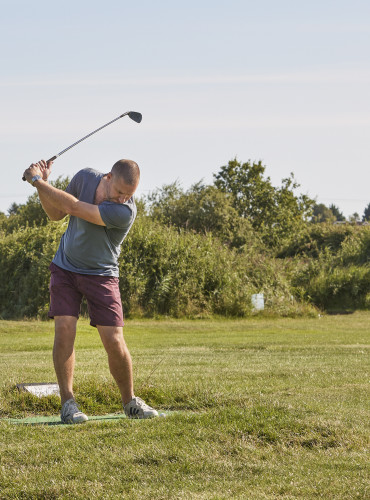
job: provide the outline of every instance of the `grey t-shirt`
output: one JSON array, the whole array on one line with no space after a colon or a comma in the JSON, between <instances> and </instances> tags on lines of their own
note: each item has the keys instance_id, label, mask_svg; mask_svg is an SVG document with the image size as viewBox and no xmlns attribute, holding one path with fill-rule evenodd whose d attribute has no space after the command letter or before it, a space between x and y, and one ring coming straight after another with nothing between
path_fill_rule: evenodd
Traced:
<instances>
[{"instance_id":1,"label":"grey t-shirt","mask_svg":"<svg viewBox=\"0 0 370 500\"><path fill-rule=\"evenodd\" d=\"M97 225L71 215L68 227L61 239L60 244L53 261L59 267L76 273L92 275L119 276L118 263L118 258L120 254L120 246L130 229L135 219L137 211L133 196L130 200L123 204L105 201L98 205L101 217L106 226ZM90 168L86 168L78 172L72 179L66 190L81 201L94 204L96 190L104 174Z\"/></svg>"}]
</instances>

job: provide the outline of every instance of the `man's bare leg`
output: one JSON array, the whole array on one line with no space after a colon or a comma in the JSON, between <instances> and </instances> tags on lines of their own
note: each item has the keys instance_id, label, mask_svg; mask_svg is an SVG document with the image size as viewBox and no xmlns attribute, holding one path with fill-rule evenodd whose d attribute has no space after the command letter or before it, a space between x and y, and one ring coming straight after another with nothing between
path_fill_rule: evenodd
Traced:
<instances>
[{"instance_id":1,"label":"man's bare leg","mask_svg":"<svg viewBox=\"0 0 370 500\"><path fill-rule=\"evenodd\" d=\"M117 384L121 394L123 404L125 405L130 402L134 395L133 388L132 362L129 351L124 340L122 327L101 326L97 326L101 339L108 355L108 360L110 371Z\"/></svg>"},{"instance_id":2,"label":"man's bare leg","mask_svg":"<svg viewBox=\"0 0 370 500\"><path fill-rule=\"evenodd\" d=\"M73 379L75 360L74 342L76 335L76 330L77 318L72 316L55 316L55 333L53 355L54 366L58 381L60 392L62 406L69 399L74 398L73 391Z\"/></svg>"}]
</instances>

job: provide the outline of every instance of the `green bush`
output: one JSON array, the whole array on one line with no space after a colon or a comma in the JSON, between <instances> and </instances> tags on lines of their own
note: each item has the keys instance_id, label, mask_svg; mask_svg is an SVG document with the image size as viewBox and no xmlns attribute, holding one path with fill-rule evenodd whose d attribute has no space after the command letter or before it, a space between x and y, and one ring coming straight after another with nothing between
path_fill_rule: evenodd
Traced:
<instances>
[{"instance_id":1,"label":"green bush","mask_svg":"<svg viewBox=\"0 0 370 500\"><path fill-rule=\"evenodd\" d=\"M306 291L307 296L319 307L327 311L338 312L348 310L353 310L361 308L365 309L370 307L370 267L348 266L350 267L337 267L330 269L321 269L319 273L310 280L307 286Z\"/></svg>"},{"instance_id":2,"label":"green bush","mask_svg":"<svg viewBox=\"0 0 370 500\"><path fill-rule=\"evenodd\" d=\"M0 289L0 315L3 319L26 316L30 317L43 316L49 299L48 289L49 277L48 267L52 259L62 234L66 227L66 223L51 224L39 227L26 227L2 237L0 241L0 278L2 285Z\"/></svg>"},{"instance_id":3,"label":"green bush","mask_svg":"<svg viewBox=\"0 0 370 500\"><path fill-rule=\"evenodd\" d=\"M123 245L119 261L120 273L120 287L125 314L154 316L163 314L177 317L207 315L245 316L251 313L251 294L264 292L269 310L293 315L300 308L291 302L292 292L283 261L256 252L254 248L245 247L243 251L230 249L210 234L201 235L175 229L164 225L145 216L140 216ZM2 237L0 244L0 274L3 284L0 291L0 315L4 318L46 316L49 299L48 287L49 279L49 265L57 248L61 236L66 227L66 222L58 223L48 222L45 226L22 228Z\"/></svg>"},{"instance_id":4,"label":"green bush","mask_svg":"<svg viewBox=\"0 0 370 500\"><path fill-rule=\"evenodd\" d=\"M304 259L294 258L296 266L291 275L292 283L300 293L302 297L309 300L317 306L328 311L339 311L370 308L370 227L355 227L349 226L340 231L334 230L326 231L328 236L341 237L342 241L334 246L322 245L321 250L317 251L316 258Z\"/></svg>"},{"instance_id":5,"label":"green bush","mask_svg":"<svg viewBox=\"0 0 370 500\"><path fill-rule=\"evenodd\" d=\"M208 186L198 183L192 186L185 193L177 182L169 185L165 185L151 193L143 202L152 219L159 221L166 225L171 226L205 235L211 233L227 245L233 248L240 248L246 245L253 245L260 250L263 246L261 235L254 230L249 219L239 216L238 212L232 205L232 199L231 195L220 190L213 186Z\"/></svg>"},{"instance_id":6,"label":"green bush","mask_svg":"<svg viewBox=\"0 0 370 500\"><path fill-rule=\"evenodd\" d=\"M342 265L347 265L352 264L361 266L366 264L370 264L370 227L366 226L358 230L346 237L342 244L337 256L338 258L338 262Z\"/></svg>"},{"instance_id":7,"label":"green bush","mask_svg":"<svg viewBox=\"0 0 370 500\"><path fill-rule=\"evenodd\" d=\"M145 214L144 205L139 203L140 214L123 245L119 261L120 273L120 287L125 314L133 316L170 315L176 317L195 317L213 315L236 316L242 317L251 314L251 294L265 293L266 314L297 315L313 313L312 305L325 310L338 310L370 307L370 228L349 225L337 226L325 224L306 225L279 253L279 258L273 256L273 250L265 250L257 234L246 227L243 244L234 249L223 233L218 238L211 232L199 233L171 226ZM4 217L0 220L0 276L2 283L0 290L0 316L4 318L29 317L46 317L49 299L48 285L50 276L48 268L58 246L60 238L67 225L67 220L57 223L45 221L39 226L34 219L32 226L24 225L23 220L26 210L17 207L12 219ZM27 205L27 214L32 212L33 198Z\"/></svg>"},{"instance_id":8,"label":"green bush","mask_svg":"<svg viewBox=\"0 0 370 500\"><path fill-rule=\"evenodd\" d=\"M285 245L278 250L277 255L281 258L297 256L303 256L313 258L317 258L323 249L329 249L331 253L335 254L342 249L342 245L349 237L355 237L369 241L370 233L370 228L366 226L357 226L350 224L337 225L330 223L322 223L318 224L307 224L302 230L291 236Z\"/></svg>"},{"instance_id":9,"label":"green bush","mask_svg":"<svg viewBox=\"0 0 370 500\"><path fill-rule=\"evenodd\" d=\"M164 225L147 217L142 217L137 221L136 226L127 239L120 261L120 278L123 302L125 311L152 315L159 314L166 314L178 317L205 314L215 314L237 316L245 316L251 312L251 294L262 291L271 297L270 306L274 305L274 296L284 297L289 300L291 293L282 263L276 260L246 249L242 252L229 249L210 234L205 236L175 229Z\"/></svg>"},{"instance_id":10,"label":"green bush","mask_svg":"<svg viewBox=\"0 0 370 500\"><path fill-rule=\"evenodd\" d=\"M6 235L28 226L44 226L48 223L49 219L44 211L36 191L33 194L29 196L25 204L19 204L13 203L8 210L8 218L4 214L0 215L0 231L3 231ZM65 190L70 181L69 177L63 178L60 176L55 181L51 181L51 185L59 189Z\"/></svg>"}]
</instances>

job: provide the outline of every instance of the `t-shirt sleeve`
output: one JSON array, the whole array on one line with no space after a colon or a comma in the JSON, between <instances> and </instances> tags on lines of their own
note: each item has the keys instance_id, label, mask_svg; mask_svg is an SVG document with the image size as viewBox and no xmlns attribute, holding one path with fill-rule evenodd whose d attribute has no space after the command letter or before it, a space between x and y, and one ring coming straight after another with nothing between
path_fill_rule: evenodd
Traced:
<instances>
[{"instance_id":1,"label":"t-shirt sleeve","mask_svg":"<svg viewBox=\"0 0 370 500\"><path fill-rule=\"evenodd\" d=\"M124 229L129 227L132 223L135 217L132 209L128 205L115 203L111 202L104 202L99 205L99 209L101 217L103 221L108 229L114 228L119 229Z\"/></svg>"},{"instance_id":2,"label":"t-shirt sleeve","mask_svg":"<svg viewBox=\"0 0 370 500\"><path fill-rule=\"evenodd\" d=\"M65 191L70 194L78 198L79 190L81 182L81 171L74 175L74 176L68 185Z\"/></svg>"}]
</instances>

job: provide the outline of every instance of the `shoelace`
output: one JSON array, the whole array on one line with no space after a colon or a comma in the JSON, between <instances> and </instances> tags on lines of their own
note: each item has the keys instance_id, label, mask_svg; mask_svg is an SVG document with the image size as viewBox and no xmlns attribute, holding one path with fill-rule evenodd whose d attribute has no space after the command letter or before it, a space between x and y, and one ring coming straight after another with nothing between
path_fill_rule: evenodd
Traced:
<instances>
[{"instance_id":1,"label":"shoelace","mask_svg":"<svg viewBox=\"0 0 370 500\"><path fill-rule=\"evenodd\" d=\"M63 412L63 416L69 415L71 414L73 415L77 413L80 413L80 411L76 403L74 402L70 402L67 406L63 407L66 409Z\"/></svg>"},{"instance_id":2,"label":"shoelace","mask_svg":"<svg viewBox=\"0 0 370 500\"><path fill-rule=\"evenodd\" d=\"M151 407L144 402L141 398L137 397L136 398L136 404L142 408L146 408L151 409L153 408Z\"/></svg>"}]
</instances>

